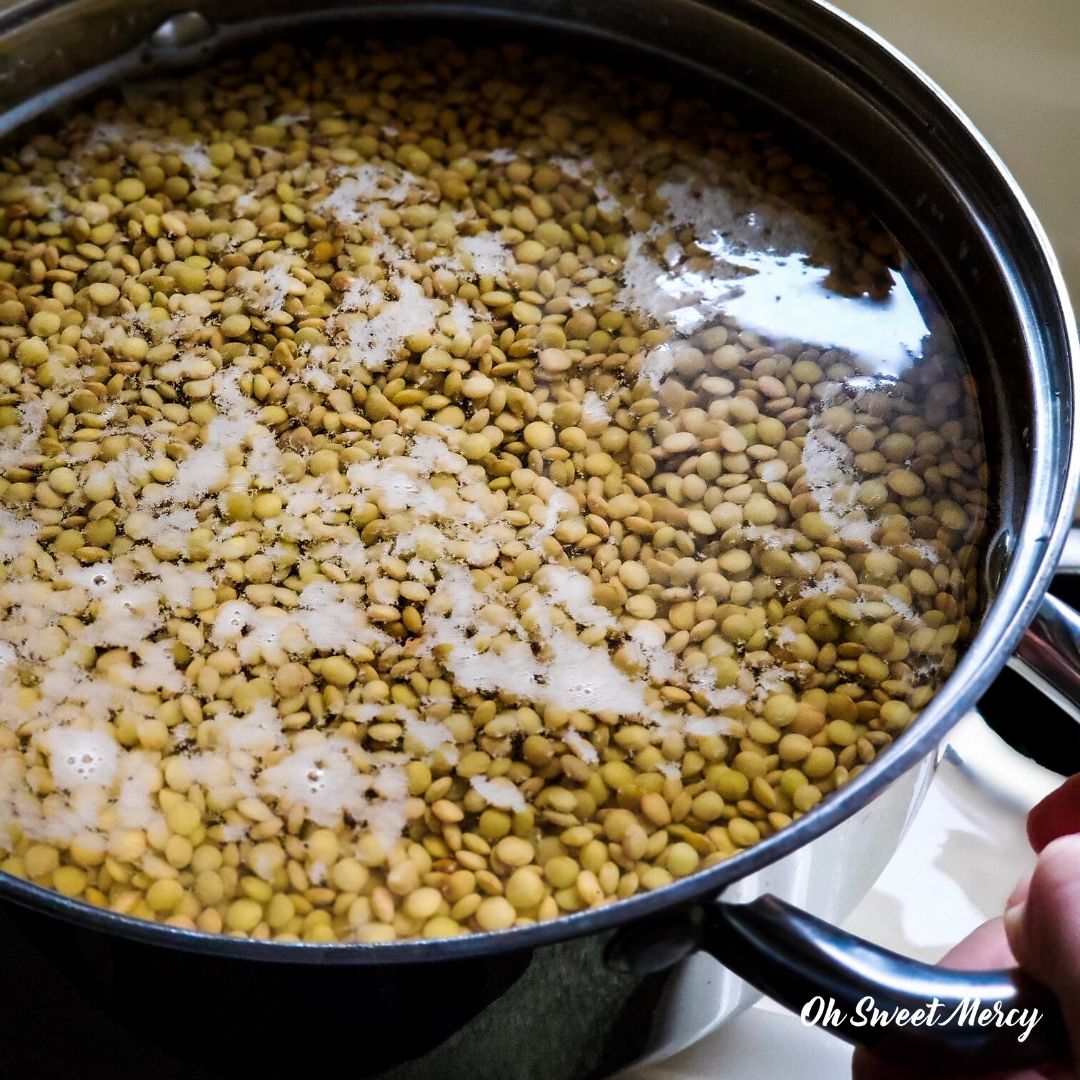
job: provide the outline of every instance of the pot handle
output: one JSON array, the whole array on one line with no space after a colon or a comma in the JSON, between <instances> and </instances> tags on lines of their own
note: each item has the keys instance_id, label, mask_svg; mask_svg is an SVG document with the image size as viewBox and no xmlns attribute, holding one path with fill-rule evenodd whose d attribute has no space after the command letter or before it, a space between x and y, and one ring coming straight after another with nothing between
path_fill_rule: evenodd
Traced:
<instances>
[{"instance_id":1,"label":"pot handle","mask_svg":"<svg viewBox=\"0 0 1080 1080\"><path fill-rule=\"evenodd\" d=\"M750 984L808 1020L818 1019L842 1038L923 1072L992 1072L1036 1065L1068 1057L1069 1045L1059 1006L1052 993L1017 969L975 972L944 969L900 956L839 929L770 895L744 904L717 902L703 912L699 944ZM1009 664L1076 720L1080 721L1080 613L1048 593ZM872 1026L873 1008L895 1017L895 1009L926 1012L934 1001L933 1023ZM1065 573L1080 573L1080 530L1073 528L1060 569ZM1022 1042L1023 1027L997 1026L998 1018L1029 1019L1037 1009L1040 1018ZM987 1025L977 1023L981 1009L990 1009Z\"/></svg>"},{"instance_id":2,"label":"pot handle","mask_svg":"<svg viewBox=\"0 0 1080 1080\"><path fill-rule=\"evenodd\" d=\"M717 902L706 914L702 946L734 972L809 1022L821 1024L848 1042L871 1049L888 1060L915 1068L920 1074L998 1072L1061 1060L1069 1056L1068 1038L1056 997L1018 969L987 971L950 970L904 957L845 932L768 894L746 904ZM908 1010L908 1024L872 1025L877 1013L898 1017L897 1010Z\"/></svg>"},{"instance_id":3,"label":"pot handle","mask_svg":"<svg viewBox=\"0 0 1080 1080\"><path fill-rule=\"evenodd\" d=\"M895 1063L913 1068L919 1075L996 1072L1061 1061L1069 1056L1068 1038L1056 997L1019 970L956 971L906 958L857 937L767 894L747 903L718 902L634 926L613 937L607 956L612 966L642 974L671 965L696 948L710 953L728 969L801 1017L858 1046L865 1047Z\"/></svg>"},{"instance_id":4,"label":"pot handle","mask_svg":"<svg viewBox=\"0 0 1080 1080\"><path fill-rule=\"evenodd\" d=\"M1080 614L1052 594L1046 594L1036 615L1025 632L1009 665L1075 720L1080 721ZM1074 525L1070 530L1055 572L1059 575L1080 576L1080 504Z\"/></svg>"},{"instance_id":5,"label":"pot handle","mask_svg":"<svg viewBox=\"0 0 1080 1080\"><path fill-rule=\"evenodd\" d=\"M1046 594L1035 617L1025 632L1009 665L1074 719L1080 720L1080 614L1056 597Z\"/></svg>"}]
</instances>

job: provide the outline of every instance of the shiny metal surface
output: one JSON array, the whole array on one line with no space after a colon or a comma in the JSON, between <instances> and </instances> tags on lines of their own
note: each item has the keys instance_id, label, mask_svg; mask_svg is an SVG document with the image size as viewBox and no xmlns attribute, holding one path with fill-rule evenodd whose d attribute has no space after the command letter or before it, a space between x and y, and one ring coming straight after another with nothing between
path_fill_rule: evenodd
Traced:
<instances>
[{"instance_id":1,"label":"shiny metal surface","mask_svg":"<svg viewBox=\"0 0 1080 1080\"><path fill-rule=\"evenodd\" d=\"M734 83L811 138L858 182L874 190L881 215L912 254L957 322L980 387L985 422L996 449L993 479L1001 526L1010 539L1007 567L975 639L947 684L889 754L819 808L756 847L710 870L655 893L510 933L376 946L261 942L201 935L94 910L20 881L0 876L0 894L61 916L137 939L188 949L292 962L374 964L430 960L522 949L604 928L707 896L783 857L848 817L927 754L985 690L1038 608L1066 534L1077 490L1077 465L1068 453L1074 439L1077 336L1061 277L1041 229L1014 183L986 144L937 88L895 52L824 3L807 0L728 0L724 2L609 0L584 5L571 0L377 3L323 3L300 14L284 2L216 1L189 5L215 28L209 37L158 29L176 9L153 0L135 5L117 0L20 0L0 5L0 132L118 75L193 61L213 47L268 27L332 21L340 32L347 16L362 19L477 19L567 31L620 44L681 68L708 93Z\"/></svg>"},{"instance_id":2,"label":"shiny metal surface","mask_svg":"<svg viewBox=\"0 0 1080 1080\"><path fill-rule=\"evenodd\" d=\"M1058 573L1069 574L1080 574L1080 529L1074 527L1069 533L1058 564Z\"/></svg>"},{"instance_id":3,"label":"shiny metal surface","mask_svg":"<svg viewBox=\"0 0 1080 1080\"><path fill-rule=\"evenodd\" d=\"M197 11L186 11L165 19L150 36L148 42L149 48L163 52L175 52L203 44L212 39L215 32L213 25L203 14Z\"/></svg>"},{"instance_id":4,"label":"shiny metal surface","mask_svg":"<svg viewBox=\"0 0 1080 1080\"><path fill-rule=\"evenodd\" d=\"M1025 632L1017 649L1009 665L1075 719L1080 720L1080 614L1056 597L1047 595L1035 617Z\"/></svg>"},{"instance_id":5,"label":"shiny metal surface","mask_svg":"<svg viewBox=\"0 0 1080 1080\"><path fill-rule=\"evenodd\" d=\"M1061 783L1061 777L1015 749L991 728L979 713L969 713L951 732L942 757L965 778L981 798L993 802L1023 820L1028 811Z\"/></svg>"}]
</instances>

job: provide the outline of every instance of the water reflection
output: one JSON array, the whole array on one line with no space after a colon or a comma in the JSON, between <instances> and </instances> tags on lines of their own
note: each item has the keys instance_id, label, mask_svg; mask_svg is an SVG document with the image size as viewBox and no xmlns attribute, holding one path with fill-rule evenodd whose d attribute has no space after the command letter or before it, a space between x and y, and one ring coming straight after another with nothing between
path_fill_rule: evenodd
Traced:
<instances>
[{"instance_id":1,"label":"water reflection","mask_svg":"<svg viewBox=\"0 0 1080 1080\"><path fill-rule=\"evenodd\" d=\"M743 329L762 335L779 347L792 342L849 352L876 374L899 376L921 357L930 329L911 288L898 270L880 267L884 295L837 289L835 268L813 254L828 240L820 222L774 201L743 205L727 190L669 181L657 191L667 201L670 220L675 226L692 228L694 249L703 253L687 255L683 245L670 242L661 253L655 247L664 234L657 225L650 236L632 240L626 277L632 304L672 327L679 337L688 337L725 316Z\"/></svg>"}]
</instances>

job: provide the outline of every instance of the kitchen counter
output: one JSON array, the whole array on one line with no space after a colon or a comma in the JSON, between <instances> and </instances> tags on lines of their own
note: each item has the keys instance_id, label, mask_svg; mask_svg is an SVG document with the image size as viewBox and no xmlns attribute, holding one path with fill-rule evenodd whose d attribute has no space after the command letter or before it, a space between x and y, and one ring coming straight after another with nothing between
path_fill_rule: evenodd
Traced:
<instances>
[{"instance_id":1,"label":"kitchen counter","mask_svg":"<svg viewBox=\"0 0 1080 1080\"><path fill-rule=\"evenodd\" d=\"M1080 2L1073 0L882 0L843 0L837 5L880 34L927 72L962 108L1002 158L1033 205L1049 235L1064 270L1075 305L1080 306L1080 156Z\"/></svg>"}]
</instances>

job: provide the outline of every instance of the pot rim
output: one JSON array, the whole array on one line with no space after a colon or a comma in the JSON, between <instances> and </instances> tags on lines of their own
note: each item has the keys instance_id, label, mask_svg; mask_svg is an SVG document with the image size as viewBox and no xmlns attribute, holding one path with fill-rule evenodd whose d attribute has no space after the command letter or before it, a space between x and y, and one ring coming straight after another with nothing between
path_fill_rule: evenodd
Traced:
<instances>
[{"instance_id":1,"label":"pot rim","mask_svg":"<svg viewBox=\"0 0 1080 1080\"><path fill-rule=\"evenodd\" d=\"M1007 212L1025 227L1041 277L1039 289L1049 287L1062 326L1048 329L1064 337L1070 385L1058 388L1051 376L1049 341L1043 340L1010 255L995 244L995 254L1023 328L1023 342L1033 386L1034 422L1031 440L1030 490L1006 574L958 665L917 720L878 761L799 820L718 865L653 891L527 927L447 938L367 944L263 941L182 929L101 909L0 872L0 897L86 927L139 942L234 959L299 964L364 965L451 961L536 948L615 927L681 906L716 899L729 885L787 856L855 813L899 776L932 752L948 730L968 712L1005 664L1046 593L1065 542L1080 482L1080 446L1074 450L1076 388L1080 383L1080 342L1061 270L1041 224L1008 169L967 117L933 80L883 38L825 0L695 0L709 10L732 10L761 24L764 13L792 33L814 33L820 41L828 40L833 56L857 64L867 57L884 66L905 92L934 109L955 140L966 140L966 150L979 156L1008 201ZM507 19L507 11L487 6L486 0L448 4L404 0L396 5L375 5L357 13L358 19L433 11L482 19ZM518 11L510 19L515 25L542 25L568 33L596 34L596 28L549 15ZM605 39L687 65L687 60L670 49L630 40L620 30L607 30ZM63 0L26 5L25 20L63 5ZM259 26L284 26L296 19L260 19ZM243 36L245 24L234 24L228 36ZM309 11L302 18L309 25L318 13ZM91 79L79 78L80 89L91 85Z\"/></svg>"}]
</instances>

